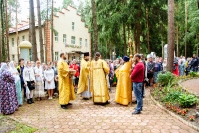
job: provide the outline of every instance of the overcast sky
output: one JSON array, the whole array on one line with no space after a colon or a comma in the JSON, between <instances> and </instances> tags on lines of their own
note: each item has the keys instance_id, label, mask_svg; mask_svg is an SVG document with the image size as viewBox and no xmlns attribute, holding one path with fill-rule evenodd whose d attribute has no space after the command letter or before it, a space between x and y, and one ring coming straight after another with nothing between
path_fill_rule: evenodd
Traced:
<instances>
[{"instance_id":1,"label":"overcast sky","mask_svg":"<svg viewBox=\"0 0 199 133\"><path fill-rule=\"evenodd\" d=\"M21 9L21 13L19 15L19 19L22 20L26 20L28 18L29 14L29 0L18 0L20 4ZM54 0L55 2L54 6L57 7L61 7L62 5L62 1L64 0ZM34 3L35 11L37 10L36 7L37 7L36 4L37 6L36 0L34 0ZM73 0L75 4L76 5L77 5L79 0ZM43 1L45 0L41 0L39 1ZM36 15L37 15L36 11L35 14Z\"/></svg>"}]
</instances>

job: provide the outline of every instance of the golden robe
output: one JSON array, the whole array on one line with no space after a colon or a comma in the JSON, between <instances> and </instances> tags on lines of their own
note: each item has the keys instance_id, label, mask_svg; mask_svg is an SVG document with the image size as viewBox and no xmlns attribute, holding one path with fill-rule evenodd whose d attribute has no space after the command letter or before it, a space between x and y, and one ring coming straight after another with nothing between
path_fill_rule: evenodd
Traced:
<instances>
[{"instance_id":1,"label":"golden robe","mask_svg":"<svg viewBox=\"0 0 199 133\"><path fill-rule=\"evenodd\" d=\"M131 66L132 63L131 62L127 62L119 69L117 77L118 79L116 90L115 101L116 102L123 105L128 105L130 101L131 103L132 97L132 82L130 78L130 74Z\"/></svg>"},{"instance_id":2,"label":"golden robe","mask_svg":"<svg viewBox=\"0 0 199 133\"><path fill-rule=\"evenodd\" d=\"M106 76L109 72L109 67L107 63L103 60L100 59L96 61L95 60L91 62L91 89L93 96L93 102L96 103L105 103L110 99L108 90L108 86L106 78Z\"/></svg>"},{"instance_id":3,"label":"golden robe","mask_svg":"<svg viewBox=\"0 0 199 133\"><path fill-rule=\"evenodd\" d=\"M77 94L81 94L83 92L88 90L88 83L89 69L89 62L85 61L85 59L82 59L81 64L80 75L79 79L78 88Z\"/></svg>"},{"instance_id":4,"label":"golden robe","mask_svg":"<svg viewBox=\"0 0 199 133\"><path fill-rule=\"evenodd\" d=\"M69 67L67 63L63 60L62 59L58 62L57 66L58 64L58 74L59 90L59 103L60 105L64 105L68 104L70 100L75 100L75 96L73 83L71 78L69 78Z\"/></svg>"}]
</instances>

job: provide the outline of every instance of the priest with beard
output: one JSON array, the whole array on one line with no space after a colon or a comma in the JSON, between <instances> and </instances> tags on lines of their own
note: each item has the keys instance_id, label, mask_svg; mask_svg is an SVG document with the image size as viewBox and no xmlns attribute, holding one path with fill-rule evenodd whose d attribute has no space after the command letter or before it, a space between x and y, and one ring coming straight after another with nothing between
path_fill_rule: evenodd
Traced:
<instances>
[{"instance_id":1,"label":"priest with beard","mask_svg":"<svg viewBox=\"0 0 199 133\"><path fill-rule=\"evenodd\" d=\"M60 59L57 65L58 67L58 74L59 90L59 104L60 104L62 109L67 109L68 105L72 105L70 102L69 104L70 100L75 100L75 95L73 83L71 77L70 79L71 74L70 76L70 70L68 65L65 60L66 60L66 55L63 53L60 54Z\"/></svg>"},{"instance_id":2,"label":"priest with beard","mask_svg":"<svg viewBox=\"0 0 199 133\"><path fill-rule=\"evenodd\" d=\"M119 69L118 74L118 81L116 89L115 102L123 105L129 105L127 104L131 103L132 99L132 87L131 87L132 85L130 77L131 71L132 62L129 57L125 56L123 57L124 65Z\"/></svg>"},{"instance_id":3,"label":"priest with beard","mask_svg":"<svg viewBox=\"0 0 199 133\"><path fill-rule=\"evenodd\" d=\"M87 53L84 53L84 58L82 58L81 63L80 74L78 88L77 94L81 94L81 96L84 97L82 98L86 100L91 98L92 96L90 89L90 80L89 82L90 76L90 69L89 52L85 52Z\"/></svg>"}]
</instances>

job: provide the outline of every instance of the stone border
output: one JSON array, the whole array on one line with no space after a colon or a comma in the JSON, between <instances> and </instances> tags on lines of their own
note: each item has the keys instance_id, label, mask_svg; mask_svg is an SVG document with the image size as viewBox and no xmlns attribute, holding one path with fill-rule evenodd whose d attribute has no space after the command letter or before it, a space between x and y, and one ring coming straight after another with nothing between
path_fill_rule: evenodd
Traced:
<instances>
[{"instance_id":1,"label":"stone border","mask_svg":"<svg viewBox=\"0 0 199 133\"><path fill-rule=\"evenodd\" d=\"M168 110L162 105L157 101L155 100L151 94L150 92L150 94L151 100L161 109L167 113L172 116L186 125L196 130L197 131L199 131L199 127L196 126L192 124L192 123L185 120L179 116L172 112Z\"/></svg>"}]
</instances>

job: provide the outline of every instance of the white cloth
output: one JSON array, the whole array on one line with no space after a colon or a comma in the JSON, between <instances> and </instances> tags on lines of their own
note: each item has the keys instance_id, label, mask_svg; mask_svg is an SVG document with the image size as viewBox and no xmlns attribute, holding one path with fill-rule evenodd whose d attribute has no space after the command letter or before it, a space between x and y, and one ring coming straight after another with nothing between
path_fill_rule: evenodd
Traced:
<instances>
[{"instance_id":1,"label":"white cloth","mask_svg":"<svg viewBox=\"0 0 199 133\"><path fill-rule=\"evenodd\" d=\"M27 86L27 81L35 81L35 77L33 68L31 67L25 67L23 71L23 76L24 82Z\"/></svg>"},{"instance_id":2,"label":"white cloth","mask_svg":"<svg viewBox=\"0 0 199 133\"><path fill-rule=\"evenodd\" d=\"M48 69L44 71L45 85L45 89L54 89L55 88L54 75L54 71L51 67L51 69ZM49 82L51 83L48 83Z\"/></svg>"},{"instance_id":3,"label":"white cloth","mask_svg":"<svg viewBox=\"0 0 199 133\"><path fill-rule=\"evenodd\" d=\"M9 64L10 66L10 70L12 74L15 79L15 83L18 83L16 82L20 80L19 74L17 70L14 65L14 62L12 60Z\"/></svg>"},{"instance_id":4,"label":"white cloth","mask_svg":"<svg viewBox=\"0 0 199 133\"><path fill-rule=\"evenodd\" d=\"M39 76L35 76L36 81L43 81L43 71L41 65L38 69L37 65L34 69L34 73L37 74L39 74Z\"/></svg>"},{"instance_id":5,"label":"white cloth","mask_svg":"<svg viewBox=\"0 0 199 133\"><path fill-rule=\"evenodd\" d=\"M89 77L88 80L88 90L81 93L81 96L84 98L91 98L92 97L92 93L90 91L90 86Z\"/></svg>"}]
</instances>

